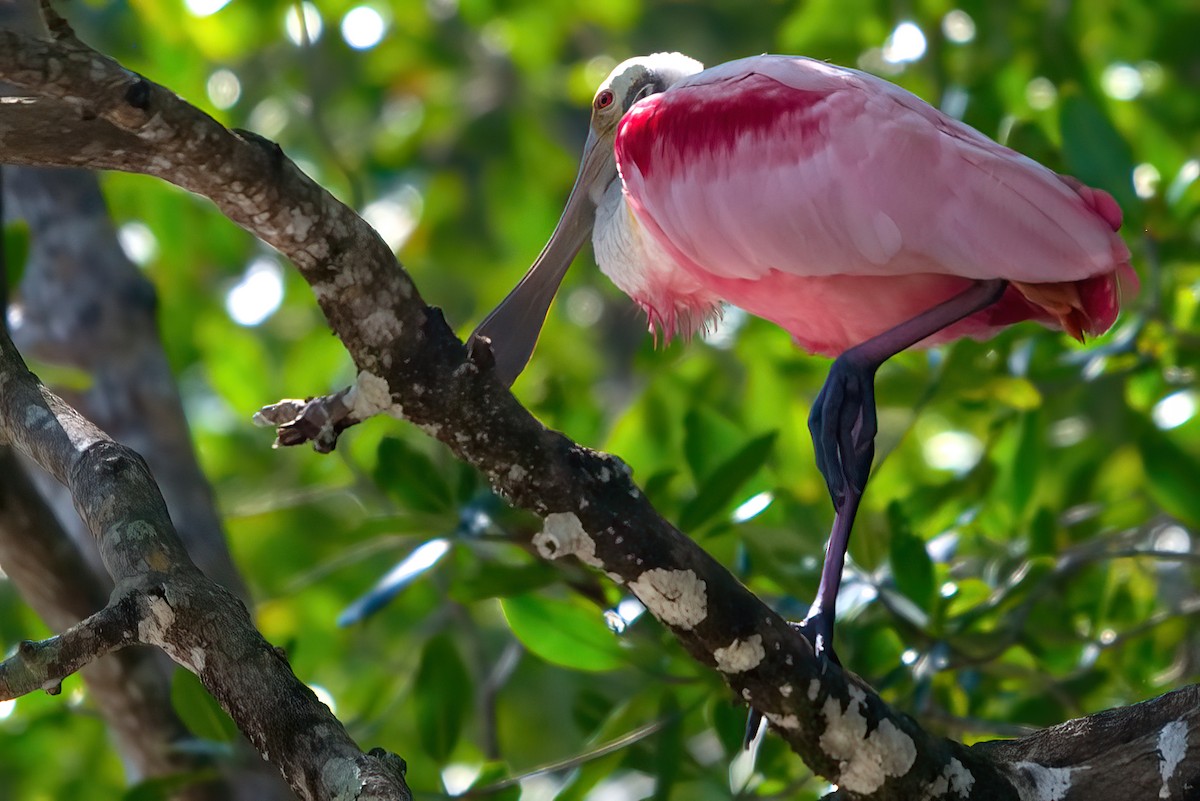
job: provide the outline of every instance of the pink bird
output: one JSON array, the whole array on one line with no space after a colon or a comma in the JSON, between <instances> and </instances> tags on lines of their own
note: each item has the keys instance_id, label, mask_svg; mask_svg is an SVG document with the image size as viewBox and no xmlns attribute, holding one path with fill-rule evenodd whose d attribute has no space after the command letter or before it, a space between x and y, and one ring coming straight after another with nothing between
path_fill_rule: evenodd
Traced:
<instances>
[{"instance_id":1,"label":"pink bird","mask_svg":"<svg viewBox=\"0 0 1200 801\"><path fill-rule=\"evenodd\" d=\"M807 352L837 357L808 418L818 462L833 501L835 517L817 596L800 628L819 651L830 655L836 600L850 531L872 463L876 430L873 374L884 361L904 349L965 337L984 338L1017 321L1032 320L1080 338L1107 330L1116 319L1122 292L1138 288L1128 249L1118 234L1122 213L1110 195L1052 171L940 112L912 94L873 75L806 58L763 55L708 68L680 53L661 54L627 60L615 68L594 96L590 130L577 179L555 232L525 277L474 333L491 339L499 377L510 384L526 365L560 280L590 232L600 269L648 313L651 328L687 335L714 319L725 302L784 327Z\"/></svg>"}]
</instances>

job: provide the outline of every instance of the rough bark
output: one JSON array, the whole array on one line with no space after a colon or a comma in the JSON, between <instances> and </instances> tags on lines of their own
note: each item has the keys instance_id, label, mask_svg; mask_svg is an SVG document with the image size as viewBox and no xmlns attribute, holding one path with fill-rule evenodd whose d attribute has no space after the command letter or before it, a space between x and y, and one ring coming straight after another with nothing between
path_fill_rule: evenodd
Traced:
<instances>
[{"instance_id":1,"label":"rough bark","mask_svg":"<svg viewBox=\"0 0 1200 801\"><path fill-rule=\"evenodd\" d=\"M206 574L248 602L246 589L231 561L210 488L197 465L178 394L157 334L155 291L120 248L94 175L78 170L6 167L3 174L6 212L27 222L31 242L13 318L19 321L13 335L24 351L48 363L78 368L89 376L88 387L69 398L81 412L115 438L144 455L158 482L186 548ZM36 611L55 630L61 630L102 607L113 585L66 489L35 467L28 479L8 454L1 461L9 503L0 520L0 563ZM109 725L130 781L214 767L174 745L190 735L174 715L169 700L173 664L151 650L133 649L104 659L83 674L92 700ZM226 778L186 792L186 798L252 798L256 801L294 797L271 766L252 758L215 766ZM38 494L53 500L52 509L44 509Z\"/></svg>"},{"instance_id":2,"label":"rough bark","mask_svg":"<svg viewBox=\"0 0 1200 801\"><path fill-rule=\"evenodd\" d=\"M24 351L50 363L78 368L89 376L90 385L70 398L83 414L144 456L155 474L187 549L205 573L248 601L247 591L231 560L210 489L196 461L179 398L157 332L155 290L121 250L93 173L77 170L6 167L3 173L4 217L27 222L31 242L13 319L20 321L14 336ZM199 770L221 777L175 792L179 799L286 799L295 797L272 766L255 758L212 761L177 746L191 735L175 715L169 699L174 665L155 649L133 648L98 660L82 672L90 700L105 720L130 782ZM25 470L6 448L0 462L0 564L29 603L54 630L62 630L103 606L112 587L94 542L75 510L70 495L39 469ZM44 35L45 29L37 3L32 0L0 1L0 28ZM47 508L36 492L53 501Z\"/></svg>"},{"instance_id":3,"label":"rough bark","mask_svg":"<svg viewBox=\"0 0 1200 801\"><path fill-rule=\"evenodd\" d=\"M54 638L38 643L24 642L14 655L0 664L0 698L11 698L39 689L56 692L63 677L116 649L135 644L154 645L198 676L259 752L277 767L301 799L408 799L403 760L380 751L363 754L331 713L292 672L283 653L266 642L256 630L243 603L223 587L204 576L191 561L170 520L166 507L144 461L134 451L113 441L39 383L27 369L8 336L0 336L0 438L41 466L69 490L78 512L97 543L103 563L116 584L107 605Z\"/></svg>"},{"instance_id":4,"label":"rough bark","mask_svg":"<svg viewBox=\"0 0 1200 801\"><path fill-rule=\"evenodd\" d=\"M210 198L228 217L289 257L312 287L331 326L350 352L361 373L344 400L352 420L383 412L412 421L483 472L507 499L546 518L535 544L547 560L573 556L632 590L698 661L721 672L735 694L764 712L776 731L809 766L838 786L841 797L883 799L1182 798L1200 769L1200 750L1187 748L1193 719L1164 699L1158 727L1143 725L1144 736L1166 745L1134 765L1114 765L1110 740L1045 733L1061 749L1053 760L1034 739L1022 746L973 748L928 734L913 720L893 710L857 677L815 657L809 644L696 545L653 511L619 459L581 447L533 419L491 373L489 348L478 342L464 348L436 309L426 306L393 255L369 226L304 176L271 142L228 130L167 91L82 46L60 22L54 22L51 42L0 35L0 76L38 96L28 103L0 108L0 135L6 143L4 159L24 164L72 164L149 173ZM1138 715L1135 708L1108 712L1103 731L1119 730L1122 717ZM1108 787L1106 796L1079 790L1086 775L1089 787ZM47 129L59 139L47 146Z\"/></svg>"},{"instance_id":5,"label":"rough bark","mask_svg":"<svg viewBox=\"0 0 1200 801\"><path fill-rule=\"evenodd\" d=\"M31 245L19 291L18 319L11 336L24 354L48 363L78 368L89 376L89 387L65 399L112 437L137 451L148 461L178 525L181 538L202 571L248 602L247 590L230 557L210 487L196 460L179 395L159 338L156 319L157 299L153 286L125 256L119 244L95 177L79 170L9 168L5 172L5 189L11 214L28 222ZM86 532L79 539L95 551Z\"/></svg>"},{"instance_id":6,"label":"rough bark","mask_svg":"<svg viewBox=\"0 0 1200 801\"><path fill-rule=\"evenodd\" d=\"M59 525L52 510L45 504L10 448L0 446L0 564L28 603L53 630L65 629L105 606L108 594L80 556L77 547ZM130 648L94 660L81 670L92 700L105 720L130 780L199 770L203 764L171 748L171 744L188 735L170 704L170 688L153 649ZM179 798L200 800L229 797L229 787L194 788Z\"/></svg>"}]
</instances>

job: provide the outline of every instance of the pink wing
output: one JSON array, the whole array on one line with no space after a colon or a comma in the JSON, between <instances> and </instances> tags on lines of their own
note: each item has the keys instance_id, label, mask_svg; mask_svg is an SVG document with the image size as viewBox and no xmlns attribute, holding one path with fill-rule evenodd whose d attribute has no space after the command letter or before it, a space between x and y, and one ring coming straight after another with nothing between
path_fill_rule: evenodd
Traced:
<instances>
[{"instance_id":1,"label":"pink wing","mask_svg":"<svg viewBox=\"0 0 1200 801\"><path fill-rule=\"evenodd\" d=\"M634 214L678 264L727 299L786 326L813 350L839 350L840 336L821 343L789 324L791 315L769 305L798 302L796 291L809 287L830 302L847 293L905 291L896 304L921 310L965 286L965 279L1005 278L1015 282L1057 284L1128 271L1128 250L1114 230L1120 223L1120 210L1108 195L1072 182L933 109L907 91L869 75L802 58L763 56L732 62L701 73L634 106L620 124L615 149L626 198ZM1022 309L999 310L1004 321L1047 316L1038 306L1012 299ZM739 289L754 296L739 304Z\"/></svg>"}]
</instances>

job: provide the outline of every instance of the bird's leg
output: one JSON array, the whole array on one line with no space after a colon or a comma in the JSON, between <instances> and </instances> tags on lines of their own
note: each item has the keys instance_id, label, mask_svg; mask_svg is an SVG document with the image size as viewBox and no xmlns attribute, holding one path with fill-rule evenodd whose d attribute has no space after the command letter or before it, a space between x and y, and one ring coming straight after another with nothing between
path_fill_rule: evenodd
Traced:
<instances>
[{"instance_id":1,"label":"bird's leg","mask_svg":"<svg viewBox=\"0 0 1200 801\"><path fill-rule=\"evenodd\" d=\"M874 396L874 375L881 364L891 357L952 324L997 302L1007 288L1007 281L997 279L977 282L960 294L844 352L835 361L810 413L809 426L814 442L817 465L825 479L836 511L816 596L803 622L793 625L811 642L817 655L841 664L831 646L836 604L852 527L872 464L877 423ZM762 723L762 714L752 708L748 719L743 744L747 749Z\"/></svg>"},{"instance_id":2,"label":"bird's leg","mask_svg":"<svg viewBox=\"0 0 1200 801\"><path fill-rule=\"evenodd\" d=\"M997 302L1007 288L1007 281L996 279L977 282L961 293L916 316L846 351L836 359L810 413L809 426L814 442L817 465L826 481L835 511L835 515L817 595L800 628L816 650L837 661L831 646L837 598L852 526L872 464L877 423L874 396L874 377L878 367L889 358L952 324Z\"/></svg>"}]
</instances>

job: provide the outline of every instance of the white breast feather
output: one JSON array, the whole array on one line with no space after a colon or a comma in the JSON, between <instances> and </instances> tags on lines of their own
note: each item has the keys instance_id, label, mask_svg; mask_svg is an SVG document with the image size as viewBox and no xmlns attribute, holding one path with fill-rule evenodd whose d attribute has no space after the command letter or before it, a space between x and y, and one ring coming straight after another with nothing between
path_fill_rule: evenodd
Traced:
<instances>
[{"instance_id":1,"label":"white breast feather","mask_svg":"<svg viewBox=\"0 0 1200 801\"><path fill-rule=\"evenodd\" d=\"M593 245L597 262L603 273L648 313L651 329L660 328L666 340L676 333L689 337L696 331L710 326L720 314L720 300L702 286L663 249L638 221L627 204L619 181L614 181L608 188L597 210L593 236Z\"/></svg>"},{"instance_id":2,"label":"white breast feather","mask_svg":"<svg viewBox=\"0 0 1200 801\"><path fill-rule=\"evenodd\" d=\"M597 210L593 236L593 246L599 267L620 289L636 301L643 304L649 301L650 285L646 274L650 268L646 251L646 239L625 201L619 181L614 181L608 188Z\"/></svg>"}]
</instances>

